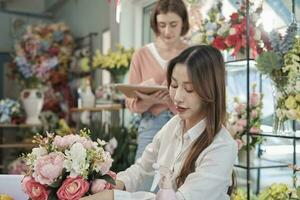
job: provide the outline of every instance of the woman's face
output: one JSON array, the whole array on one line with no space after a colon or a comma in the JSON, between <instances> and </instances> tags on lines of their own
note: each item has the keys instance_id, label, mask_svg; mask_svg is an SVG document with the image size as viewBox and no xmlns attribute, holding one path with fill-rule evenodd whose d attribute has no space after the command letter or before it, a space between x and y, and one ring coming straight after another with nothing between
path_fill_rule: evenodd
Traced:
<instances>
[{"instance_id":1,"label":"woman's face","mask_svg":"<svg viewBox=\"0 0 300 200\"><path fill-rule=\"evenodd\" d=\"M201 111L202 107L201 99L194 89L193 85L188 74L187 68L185 65L181 64L176 64L176 66L174 67L171 79L170 89L169 90L170 96L176 107L177 112L180 117L191 125L191 126L194 125L201 120L203 116L202 115Z\"/></svg>"},{"instance_id":2,"label":"woman's face","mask_svg":"<svg viewBox=\"0 0 300 200\"><path fill-rule=\"evenodd\" d=\"M172 12L169 12L165 14L158 14L156 17L159 34L158 36L167 44L172 44L172 43L177 41L181 37L182 25L182 21L181 17L176 14Z\"/></svg>"}]
</instances>

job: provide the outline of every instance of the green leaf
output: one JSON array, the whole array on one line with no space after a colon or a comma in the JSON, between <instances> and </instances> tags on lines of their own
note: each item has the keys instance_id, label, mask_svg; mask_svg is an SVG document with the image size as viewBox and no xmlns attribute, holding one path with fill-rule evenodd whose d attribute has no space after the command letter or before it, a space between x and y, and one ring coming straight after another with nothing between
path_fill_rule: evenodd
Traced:
<instances>
[{"instance_id":1,"label":"green leaf","mask_svg":"<svg viewBox=\"0 0 300 200\"><path fill-rule=\"evenodd\" d=\"M281 69L281 59L276 53L272 52L263 52L257 59L257 63L256 65L258 69L261 73L271 75L271 74L274 70L278 70Z\"/></svg>"},{"instance_id":2,"label":"green leaf","mask_svg":"<svg viewBox=\"0 0 300 200\"><path fill-rule=\"evenodd\" d=\"M102 176L102 179L106 180L107 182L112 184L115 185L116 185L115 180L110 176L106 174L107 175Z\"/></svg>"}]
</instances>

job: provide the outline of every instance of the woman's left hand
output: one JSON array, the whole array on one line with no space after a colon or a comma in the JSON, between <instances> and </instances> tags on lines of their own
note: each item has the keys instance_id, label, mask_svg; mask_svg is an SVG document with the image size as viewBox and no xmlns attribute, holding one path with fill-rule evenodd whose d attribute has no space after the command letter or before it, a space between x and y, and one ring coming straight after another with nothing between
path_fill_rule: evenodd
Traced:
<instances>
[{"instance_id":1,"label":"woman's left hand","mask_svg":"<svg viewBox=\"0 0 300 200\"><path fill-rule=\"evenodd\" d=\"M81 198L79 199L82 200L113 200L114 198L114 194L113 190L104 190L104 191L88 196Z\"/></svg>"}]
</instances>

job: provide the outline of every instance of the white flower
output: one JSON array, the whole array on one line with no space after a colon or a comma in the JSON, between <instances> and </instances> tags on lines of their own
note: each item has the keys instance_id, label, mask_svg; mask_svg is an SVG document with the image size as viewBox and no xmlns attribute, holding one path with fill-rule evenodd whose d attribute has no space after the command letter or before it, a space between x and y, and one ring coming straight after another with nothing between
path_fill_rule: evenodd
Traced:
<instances>
[{"instance_id":1,"label":"white flower","mask_svg":"<svg viewBox=\"0 0 300 200\"><path fill-rule=\"evenodd\" d=\"M89 164L86 160L87 154L86 150L81 143L77 143L77 142L71 146L70 150L66 150L65 152L66 156L66 160L64 162L64 166L69 173L70 171L70 177L74 177L73 178L81 175L82 176L84 175L89 166Z\"/></svg>"},{"instance_id":2,"label":"white flower","mask_svg":"<svg viewBox=\"0 0 300 200\"><path fill-rule=\"evenodd\" d=\"M261 39L261 31L259 29L255 29L255 31L254 40L258 40L257 41Z\"/></svg>"},{"instance_id":3,"label":"white flower","mask_svg":"<svg viewBox=\"0 0 300 200\"><path fill-rule=\"evenodd\" d=\"M98 139L97 138L97 142L102 146L104 146L106 143L104 140Z\"/></svg>"},{"instance_id":4,"label":"white flower","mask_svg":"<svg viewBox=\"0 0 300 200\"><path fill-rule=\"evenodd\" d=\"M109 152L111 154L113 154L114 150L117 148L118 144L118 143L115 137L113 137L113 138L109 140L108 144L105 146L105 150Z\"/></svg>"},{"instance_id":5,"label":"white flower","mask_svg":"<svg viewBox=\"0 0 300 200\"><path fill-rule=\"evenodd\" d=\"M230 28L229 31L229 35L235 35L237 33L235 28Z\"/></svg>"},{"instance_id":6,"label":"white flower","mask_svg":"<svg viewBox=\"0 0 300 200\"><path fill-rule=\"evenodd\" d=\"M43 147L39 147L37 148L33 148L32 151L32 155L36 156L36 158L38 158L47 154L47 150Z\"/></svg>"},{"instance_id":7,"label":"white flower","mask_svg":"<svg viewBox=\"0 0 300 200\"><path fill-rule=\"evenodd\" d=\"M220 35L224 35L224 33L228 31L231 25L228 23L223 23L223 25L218 29L217 34Z\"/></svg>"}]
</instances>

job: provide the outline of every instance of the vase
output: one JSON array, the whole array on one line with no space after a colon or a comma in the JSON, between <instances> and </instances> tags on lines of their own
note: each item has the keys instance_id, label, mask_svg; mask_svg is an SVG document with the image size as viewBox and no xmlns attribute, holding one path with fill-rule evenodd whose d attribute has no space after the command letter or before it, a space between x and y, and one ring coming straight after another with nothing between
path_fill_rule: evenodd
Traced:
<instances>
[{"instance_id":1,"label":"vase","mask_svg":"<svg viewBox=\"0 0 300 200\"><path fill-rule=\"evenodd\" d=\"M282 110L284 102L286 98L286 94L285 87L281 87L279 83L277 83L273 82L273 87L272 85L273 91L273 102L274 106L273 119L273 133L276 134L289 134L293 132L293 121L287 118L284 114Z\"/></svg>"},{"instance_id":2,"label":"vase","mask_svg":"<svg viewBox=\"0 0 300 200\"><path fill-rule=\"evenodd\" d=\"M111 81L114 83L123 83L124 82L125 74L120 74L116 73L116 74L111 73Z\"/></svg>"},{"instance_id":3,"label":"vase","mask_svg":"<svg viewBox=\"0 0 300 200\"><path fill-rule=\"evenodd\" d=\"M91 86L87 86L83 92L81 93L82 105L83 108L93 108L95 105L95 96L92 91Z\"/></svg>"},{"instance_id":4,"label":"vase","mask_svg":"<svg viewBox=\"0 0 300 200\"><path fill-rule=\"evenodd\" d=\"M23 104L26 115L26 124L32 124L37 125L41 124L41 122L39 118L39 113L40 115L43 106L44 100L44 95L42 91L38 89L24 89L21 93L21 100Z\"/></svg>"}]
</instances>

